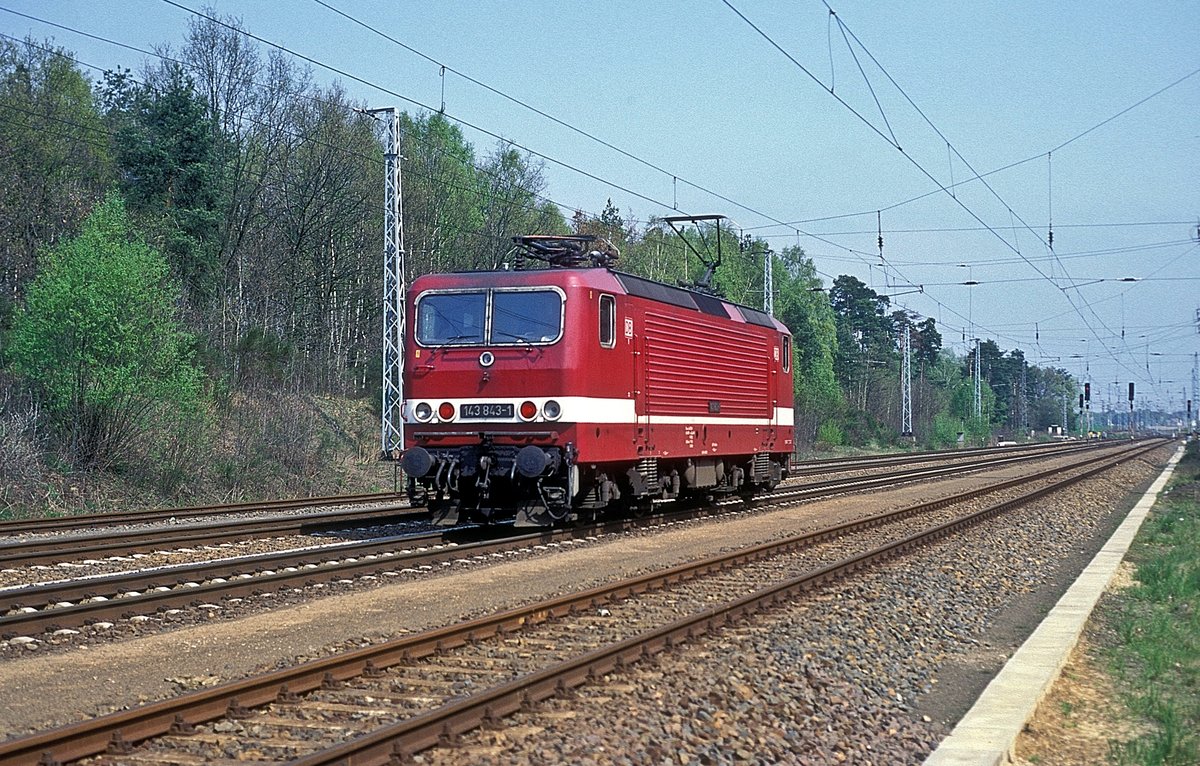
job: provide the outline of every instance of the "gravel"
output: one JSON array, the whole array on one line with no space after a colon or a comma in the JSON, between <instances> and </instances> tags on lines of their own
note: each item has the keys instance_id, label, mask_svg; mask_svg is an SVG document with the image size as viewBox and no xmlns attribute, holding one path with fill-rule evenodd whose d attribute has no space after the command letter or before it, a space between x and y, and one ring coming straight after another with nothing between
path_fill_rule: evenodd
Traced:
<instances>
[{"instance_id":1,"label":"gravel","mask_svg":"<svg viewBox=\"0 0 1200 766\"><path fill-rule=\"evenodd\" d=\"M1131 488L1150 479L1157 469L1141 462L976 527L966 535L939 542L887 567L823 590L818 595L711 638L602 684L577 690L574 700L549 700L533 712L511 717L505 730L472 734L462 740L467 751L444 749L420 754L417 762L441 764L471 762L503 764L698 763L888 764L921 762L954 723L918 711L916 700L937 690L943 665L986 653L995 658L1007 656L1012 648L989 645L990 630L1005 610L1033 597L1054 577L1061 561L1080 561L1086 530L1106 529Z\"/></svg>"}]
</instances>

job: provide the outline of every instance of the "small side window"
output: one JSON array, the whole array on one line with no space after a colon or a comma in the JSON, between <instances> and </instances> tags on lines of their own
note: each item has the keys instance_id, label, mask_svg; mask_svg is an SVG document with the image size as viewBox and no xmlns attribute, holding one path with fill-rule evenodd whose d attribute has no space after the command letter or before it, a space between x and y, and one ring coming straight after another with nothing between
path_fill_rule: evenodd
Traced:
<instances>
[{"instance_id":1,"label":"small side window","mask_svg":"<svg viewBox=\"0 0 1200 766\"><path fill-rule=\"evenodd\" d=\"M790 336L784 335L782 338L782 361L783 371L786 373L790 371L792 357L791 338Z\"/></svg>"},{"instance_id":2,"label":"small side window","mask_svg":"<svg viewBox=\"0 0 1200 766\"><path fill-rule=\"evenodd\" d=\"M599 339L602 347L611 348L615 346L615 298L611 295L601 295L599 307Z\"/></svg>"}]
</instances>

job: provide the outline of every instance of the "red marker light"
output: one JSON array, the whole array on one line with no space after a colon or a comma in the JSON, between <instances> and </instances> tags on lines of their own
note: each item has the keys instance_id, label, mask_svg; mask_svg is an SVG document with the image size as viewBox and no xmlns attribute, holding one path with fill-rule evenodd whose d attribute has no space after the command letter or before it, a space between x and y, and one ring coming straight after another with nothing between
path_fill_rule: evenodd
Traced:
<instances>
[{"instance_id":1,"label":"red marker light","mask_svg":"<svg viewBox=\"0 0 1200 766\"><path fill-rule=\"evenodd\" d=\"M439 405L438 411L438 415L441 420L446 421L453 419L454 415L454 408L452 404L448 402L444 402Z\"/></svg>"},{"instance_id":2,"label":"red marker light","mask_svg":"<svg viewBox=\"0 0 1200 766\"><path fill-rule=\"evenodd\" d=\"M537 415L537 406L531 401L526 400L520 405L519 412L522 419L527 420L531 420Z\"/></svg>"}]
</instances>

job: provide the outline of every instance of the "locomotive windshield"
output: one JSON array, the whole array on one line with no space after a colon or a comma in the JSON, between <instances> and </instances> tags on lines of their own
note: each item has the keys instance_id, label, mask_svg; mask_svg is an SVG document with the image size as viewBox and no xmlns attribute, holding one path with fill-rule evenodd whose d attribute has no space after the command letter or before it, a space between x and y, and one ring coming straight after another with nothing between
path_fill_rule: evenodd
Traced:
<instances>
[{"instance_id":1,"label":"locomotive windshield","mask_svg":"<svg viewBox=\"0 0 1200 766\"><path fill-rule=\"evenodd\" d=\"M418 302L417 341L426 346L447 345L479 345L484 343L485 314L487 294L483 292L461 293L447 292L423 295Z\"/></svg>"},{"instance_id":2,"label":"locomotive windshield","mask_svg":"<svg viewBox=\"0 0 1200 766\"><path fill-rule=\"evenodd\" d=\"M497 291L493 293L492 308L491 341L494 345L516 342L533 343L547 343L557 340L561 327L562 299L558 292L539 290L517 292Z\"/></svg>"},{"instance_id":3,"label":"locomotive windshield","mask_svg":"<svg viewBox=\"0 0 1200 766\"><path fill-rule=\"evenodd\" d=\"M558 290L493 289L484 291L441 291L424 293L417 298L416 340L423 346L469 345L525 345L554 343L561 337L563 297Z\"/></svg>"}]
</instances>

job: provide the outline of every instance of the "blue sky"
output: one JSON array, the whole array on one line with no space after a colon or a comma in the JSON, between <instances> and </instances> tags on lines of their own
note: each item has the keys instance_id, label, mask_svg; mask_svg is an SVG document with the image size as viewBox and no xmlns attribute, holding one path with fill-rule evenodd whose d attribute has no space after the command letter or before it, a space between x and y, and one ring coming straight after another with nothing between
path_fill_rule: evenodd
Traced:
<instances>
[{"instance_id":1,"label":"blue sky","mask_svg":"<svg viewBox=\"0 0 1200 766\"><path fill-rule=\"evenodd\" d=\"M609 198L630 218L672 213L723 213L778 248L800 243L825 275L854 274L907 309L939 320L947 344L962 352L964 337L992 338L1004 349L1023 348L1031 361L1092 378L1094 396L1123 409L1126 382L1135 381L1140 399L1179 408L1191 381L1192 354L1200 351L1197 226L1200 221L1200 15L1194 2L1120 3L830 2L840 26L820 1L698 0L691 2L405 2L323 0L446 65L596 136L637 158L633 160L447 72L444 80L446 113L609 182L604 184L547 159L548 196L569 207L598 213ZM425 105L441 105L443 81L438 67L312 1L217 0L218 14L237 16L252 33ZM0 6L132 45L179 44L190 14L161 0L0 1ZM48 38L99 67L141 67L141 55L0 11L0 33ZM413 103L313 66L316 82L339 80L367 105L420 109ZM464 127L480 155L494 148L497 138ZM881 211L886 267L881 268L876 245L876 210ZM739 16L735 8L795 59L795 64ZM1029 161L970 184L968 178L1024 160ZM1053 213L1054 258L1045 244Z\"/></svg>"}]
</instances>

